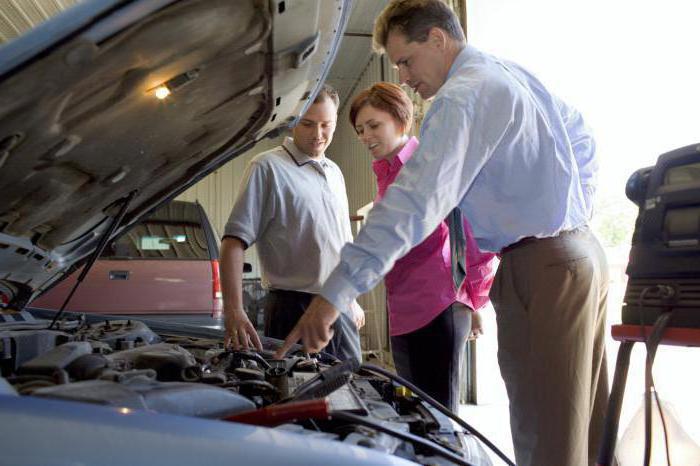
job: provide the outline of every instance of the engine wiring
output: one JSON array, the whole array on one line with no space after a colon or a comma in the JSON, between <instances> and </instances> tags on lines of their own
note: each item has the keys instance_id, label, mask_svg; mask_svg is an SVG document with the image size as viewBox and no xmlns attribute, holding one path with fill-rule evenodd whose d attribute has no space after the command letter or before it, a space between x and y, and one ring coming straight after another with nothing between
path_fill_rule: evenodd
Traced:
<instances>
[{"instance_id":1,"label":"engine wiring","mask_svg":"<svg viewBox=\"0 0 700 466\"><path fill-rule=\"evenodd\" d=\"M346 412L330 412L330 418L352 423L357 425L361 425L390 435L432 451L436 454L456 464L463 466L475 466L470 463L459 456L436 443L429 442L413 434L406 432L402 432L385 426L361 416L359 416Z\"/></svg>"},{"instance_id":2,"label":"engine wiring","mask_svg":"<svg viewBox=\"0 0 700 466\"><path fill-rule=\"evenodd\" d=\"M375 365L365 363L360 366L360 369L387 377L408 388L433 407L443 414L456 422L481 441L487 446L507 464L510 466L515 466L515 463L511 460L497 447L482 434L469 424L412 383L400 376Z\"/></svg>"}]
</instances>

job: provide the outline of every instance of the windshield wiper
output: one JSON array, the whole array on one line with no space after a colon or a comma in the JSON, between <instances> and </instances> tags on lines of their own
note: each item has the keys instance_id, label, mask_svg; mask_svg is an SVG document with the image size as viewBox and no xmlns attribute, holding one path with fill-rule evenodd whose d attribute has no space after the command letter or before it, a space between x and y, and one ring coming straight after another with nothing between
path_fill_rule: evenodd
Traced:
<instances>
[{"instance_id":1,"label":"windshield wiper","mask_svg":"<svg viewBox=\"0 0 700 466\"><path fill-rule=\"evenodd\" d=\"M67 305L97 259L101 254L108 241L116 229L121 223L126 212L130 204L137 193L137 189L129 193L126 197L116 202L123 204L114 219L100 238L97 248L89 258L87 262L73 287L54 318L48 328L50 330L52 329L64 311Z\"/></svg>"}]
</instances>

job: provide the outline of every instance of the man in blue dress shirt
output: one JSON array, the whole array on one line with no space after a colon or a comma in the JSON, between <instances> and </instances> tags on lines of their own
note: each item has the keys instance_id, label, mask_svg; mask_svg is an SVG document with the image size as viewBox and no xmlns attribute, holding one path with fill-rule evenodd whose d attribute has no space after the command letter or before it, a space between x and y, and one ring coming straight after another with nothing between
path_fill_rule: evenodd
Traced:
<instances>
[{"instance_id":1,"label":"man in blue dress shirt","mask_svg":"<svg viewBox=\"0 0 700 466\"><path fill-rule=\"evenodd\" d=\"M510 401L511 427L518 466L593 466L601 436L608 391L604 344L604 334L608 276L604 251L588 228L597 172L594 141L580 114L551 93L535 77L517 65L488 55L468 45L455 14L439 0L393 0L376 21L374 34L375 48L385 52L398 69L401 82L411 87L424 98L435 98L421 128L421 146L371 213L356 240L343 248L340 262L278 353L282 354L300 338L308 351L318 351L326 345L332 334L330 326L355 297L372 289L403 255L422 241L456 205L468 219L481 250L500 253L502 258L490 296L497 314L499 364Z\"/></svg>"}]
</instances>

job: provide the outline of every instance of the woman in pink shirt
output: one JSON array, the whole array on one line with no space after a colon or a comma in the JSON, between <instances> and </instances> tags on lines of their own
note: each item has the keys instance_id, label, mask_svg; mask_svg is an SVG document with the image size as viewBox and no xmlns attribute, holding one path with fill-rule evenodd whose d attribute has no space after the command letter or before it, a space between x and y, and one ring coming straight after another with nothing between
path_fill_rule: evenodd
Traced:
<instances>
[{"instance_id":1,"label":"woman in pink shirt","mask_svg":"<svg viewBox=\"0 0 700 466\"><path fill-rule=\"evenodd\" d=\"M493 277L491 262L494 254L480 253L469 227L465 220L467 276L460 289L456 290L452 275L449 233L448 225L443 221L432 234L397 262L385 278L392 351L398 373L414 383L456 413L459 399L459 364L464 348L464 344L470 333L476 336L481 332L478 314L471 312L488 303L488 293ZM389 187L418 146L418 139L408 136L413 118L413 106L411 100L398 85L382 82L360 92L351 104L350 121L362 142L373 156L373 169L377 177L378 191L375 203L380 201Z\"/></svg>"}]
</instances>

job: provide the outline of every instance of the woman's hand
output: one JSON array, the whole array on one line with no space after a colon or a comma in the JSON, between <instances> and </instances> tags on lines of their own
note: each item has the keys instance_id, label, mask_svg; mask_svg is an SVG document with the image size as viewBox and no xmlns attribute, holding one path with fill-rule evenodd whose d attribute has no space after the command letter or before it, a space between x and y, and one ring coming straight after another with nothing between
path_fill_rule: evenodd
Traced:
<instances>
[{"instance_id":1,"label":"woman's hand","mask_svg":"<svg viewBox=\"0 0 700 466\"><path fill-rule=\"evenodd\" d=\"M483 335L482 321L480 312L472 312L471 325L471 330L468 339L473 340L477 339L479 336Z\"/></svg>"},{"instance_id":2,"label":"woman's hand","mask_svg":"<svg viewBox=\"0 0 700 466\"><path fill-rule=\"evenodd\" d=\"M365 313L363 309L359 305L355 300L351 306L351 313L352 319L356 326L358 330L362 328L365 324Z\"/></svg>"}]
</instances>

